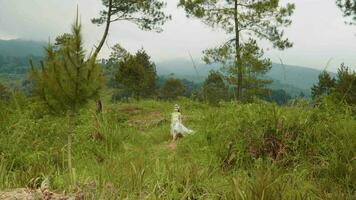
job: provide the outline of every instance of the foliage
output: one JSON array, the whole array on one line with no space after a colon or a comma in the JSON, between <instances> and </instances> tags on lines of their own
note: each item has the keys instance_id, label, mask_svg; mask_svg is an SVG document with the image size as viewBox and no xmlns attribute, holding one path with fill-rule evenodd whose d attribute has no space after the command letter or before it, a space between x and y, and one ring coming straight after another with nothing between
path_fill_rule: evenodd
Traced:
<instances>
[{"instance_id":1,"label":"foliage","mask_svg":"<svg viewBox=\"0 0 356 200\"><path fill-rule=\"evenodd\" d=\"M184 7L188 15L196 17L200 19L205 23L212 27L222 28L226 33L232 36L232 38L219 47L205 51L206 55L204 59L207 63L216 62L222 62L228 69L228 74L234 79L230 79L232 84L236 85L236 95L237 99L241 100L244 87L250 84L249 81L244 81L246 75L248 79L257 79L253 74L258 73L264 74L270 67L270 61L265 59L261 59L263 55L263 51L259 48L256 39L270 41L274 47L281 49L289 48L293 45L289 40L284 38L284 33L281 28L289 26L291 23L290 17L294 10L294 4L288 4L284 7L280 6L279 0L245 0L241 1L235 0L202 0L198 1L184 0L180 0L179 6ZM247 37L246 43L243 42L242 37ZM259 85L255 84L254 88Z\"/></svg>"},{"instance_id":2,"label":"foliage","mask_svg":"<svg viewBox=\"0 0 356 200\"><path fill-rule=\"evenodd\" d=\"M356 105L356 72L352 71L342 63L338 71L336 78L331 78L327 72L322 72L319 76L319 83L313 86L312 88L313 98L324 96L331 95L335 101L340 102L344 102L350 105Z\"/></svg>"},{"instance_id":3,"label":"foliage","mask_svg":"<svg viewBox=\"0 0 356 200\"><path fill-rule=\"evenodd\" d=\"M345 17L351 17L351 19L355 22L351 22L351 24L355 23L356 19L356 0L336 0L336 2L340 9L342 10Z\"/></svg>"},{"instance_id":4,"label":"foliage","mask_svg":"<svg viewBox=\"0 0 356 200\"><path fill-rule=\"evenodd\" d=\"M41 69L36 68L31 61L32 69L31 76L34 86L33 91L35 96L38 96L48 107L54 114L68 114L68 142L67 146L68 160L68 168L72 173L72 135L76 120L76 115L80 110L90 100L98 98L102 85L103 79L100 67L95 61L95 57L85 58L85 52L82 46L81 26L77 15L76 23L72 27L72 33L57 37L55 45L49 44L46 50L45 61L41 63Z\"/></svg>"},{"instance_id":5,"label":"foliage","mask_svg":"<svg viewBox=\"0 0 356 200\"><path fill-rule=\"evenodd\" d=\"M169 100L177 99L177 97L182 96L183 96L186 89L181 80L173 78L169 78L171 79L167 79L164 84L160 89L159 94L160 99L164 99Z\"/></svg>"},{"instance_id":6,"label":"foliage","mask_svg":"<svg viewBox=\"0 0 356 200\"><path fill-rule=\"evenodd\" d=\"M163 87L166 81L172 78L179 79L182 83L185 89L184 90L183 96L186 97L191 98L195 98L197 97L199 92L200 92L202 83L196 83L183 77L184 78L180 78L172 75L166 76L163 75L159 76L156 82L157 87L159 91L162 87Z\"/></svg>"},{"instance_id":7,"label":"foliage","mask_svg":"<svg viewBox=\"0 0 356 200\"><path fill-rule=\"evenodd\" d=\"M69 110L73 112L76 112L91 99L95 99L99 94L102 84L103 78L100 71L100 67L90 58L86 60L84 51L82 45L81 26L77 21L72 28L72 34L66 34L64 38L63 36L58 37L56 45L49 44L45 50L46 56L44 61L41 65L40 69L33 65L31 77L35 85L34 91L40 98L46 102L50 109L57 113L64 113Z\"/></svg>"},{"instance_id":8,"label":"foliage","mask_svg":"<svg viewBox=\"0 0 356 200\"><path fill-rule=\"evenodd\" d=\"M274 102L278 104L279 105L286 105L292 98L287 92L282 89L278 90L271 90L269 94L265 96L261 96L262 98L270 102ZM304 98L303 97L301 92L300 98Z\"/></svg>"},{"instance_id":9,"label":"foliage","mask_svg":"<svg viewBox=\"0 0 356 200\"><path fill-rule=\"evenodd\" d=\"M315 98L326 95L330 95L332 91L332 88L334 88L336 80L330 76L330 75L327 71L323 71L319 76L319 81L315 86L314 84L311 90L312 90L312 97Z\"/></svg>"},{"instance_id":10,"label":"foliage","mask_svg":"<svg viewBox=\"0 0 356 200\"><path fill-rule=\"evenodd\" d=\"M119 44L116 44L111 48L112 52L110 54L109 59L109 63L116 63L122 60L129 55L129 52Z\"/></svg>"},{"instance_id":11,"label":"foliage","mask_svg":"<svg viewBox=\"0 0 356 200\"><path fill-rule=\"evenodd\" d=\"M151 60L147 53L141 48L135 55L131 55L127 54L120 60L115 65L116 70L117 68L115 79L118 84L119 88L124 89L131 94L130 96L137 98L146 98L151 97L155 94L156 86L156 81L157 77L156 68L155 64Z\"/></svg>"},{"instance_id":12,"label":"foliage","mask_svg":"<svg viewBox=\"0 0 356 200\"><path fill-rule=\"evenodd\" d=\"M272 83L272 80L265 80L261 78L264 75L272 68L272 62L268 59L263 57L263 51L258 48L256 41L251 41L250 43L244 44L241 54L242 54L241 58L243 66L245 66L245 73L246 75L242 84L242 88L244 92L243 97L244 99L249 100L256 96L268 94L270 90L266 88L268 84ZM235 77L230 77L230 82L236 83L237 81Z\"/></svg>"},{"instance_id":13,"label":"foliage","mask_svg":"<svg viewBox=\"0 0 356 200\"><path fill-rule=\"evenodd\" d=\"M145 30L149 30L162 31L161 27L166 21L170 19L170 16L166 16L164 12L162 11L165 6L165 3L159 0L132 0L128 1L118 0L112 0L112 8L110 13L106 10L101 11L99 17L92 19L93 24L103 25L108 19L108 15L110 18L110 23L118 21L128 21L133 23L137 25L140 29ZM108 8L110 4L110 0L102 0L103 5Z\"/></svg>"},{"instance_id":14,"label":"foliage","mask_svg":"<svg viewBox=\"0 0 356 200\"><path fill-rule=\"evenodd\" d=\"M203 96L204 98L209 104L216 105L222 100L227 100L228 96L228 88L225 83L223 77L221 73L215 71L211 71L208 77L203 84L202 89Z\"/></svg>"},{"instance_id":15,"label":"foliage","mask_svg":"<svg viewBox=\"0 0 356 200\"><path fill-rule=\"evenodd\" d=\"M345 101L346 103L356 105L356 72L351 70L343 64L342 64L340 68L338 70L337 78L335 86L335 94L340 101Z\"/></svg>"}]
</instances>

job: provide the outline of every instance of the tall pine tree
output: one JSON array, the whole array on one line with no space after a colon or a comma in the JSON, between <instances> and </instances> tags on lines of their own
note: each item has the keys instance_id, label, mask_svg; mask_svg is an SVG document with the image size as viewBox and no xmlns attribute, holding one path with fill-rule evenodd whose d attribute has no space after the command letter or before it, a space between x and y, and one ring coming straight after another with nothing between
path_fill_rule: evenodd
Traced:
<instances>
[{"instance_id":1,"label":"tall pine tree","mask_svg":"<svg viewBox=\"0 0 356 200\"><path fill-rule=\"evenodd\" d=\"M340 101L345 102L351 105L356 105L356 72L351 70L343 64L342 64L340 68L338 69L337 78L335 86L335 93L337 97Z\"/></svg>"},{"instance_id":2,"label":"tall pine tree","mask_svg":"<svg viewBox=\"0 0 356 200\"><path fill-rule=\"evenodd\" d=\"M204 81L202 89L203 95L203 97L209 104L216 105L222 100L227 100L228 96L229 96L228 92L228 85L227 87L224 81L223 76L221 73L214 71L210 71L208 78Z\"/></svg>"},{"instance_id":3,"label":"tall pine tree","mask_svg":"<svg viewBox=\"0 0 356 200\"><path fill-rule=\"evenodd\" d=\"M183 96L186 89L182 81L178 79L174 78L170 78L165 81L164 85L160 88L160 92L159 96L161 99L170 100L174 100L181 96Z\"/></svg>"},{"instance_id":4,"label":"tall pine tree","mask_svg":"<svg viewBox=\"0 0 356 200\"><path fill-rule=\"evenodd\" d=\"M131 96L137 98L135 99L152 97L155 93L156 89L156 82L157 78L156 67L154 63L150 59L147 53L141 48L135 55L131 55L127 53L124 57L118 60L114 65L117 71L116 74L115 79L119 88L126 92Z\"/></svg>"},{"instance_id":5,"label":"tall pine tree","mask_svg":"<svg viewBox=\"0 0 356 200\"><path fill-rule=\"evenodd\" d=\"M312 86L312 96L314 99L320 97L320 96L329 95L331 94L332 90L335 86L335 82L336 80L330 76L330 75L327 71L323 71L319 76L318 78L319 80L317 84Z\"/></svg>"},{"instance_id":6,"label":"tall pine tree","mask_svg":"<svg viewBox=\"0 0 356 200\"><path fill-rule=\"evenodd\" d=\"M70 171L72 168L72 136L75 125L77 112L90 100L97 98L102 87L103 78L100 66L95 62L95 58L91 55L87 59L83 47L81 29L82 29L77 17L76 21L73 25L71 34L65 34L57 38L55 44L49 44L45 51L45 58L40 67L35 66L31 61L32 68L31 77L34 83L34 94L42 99L53 113L58 114L68 114L68 146L68 167Z\"/></svg>"},{"instance_id":7,"label":"tall pine tree","mask_svg":"<svg viewBox=\"0 0 356 200\"><path fill-rule=\"evenodd\" d=\"M281 50L291 47L292 43L287 39L285 39L282 28L289 26L291 23L290 17L294 10L294 4L288 4L284 7L280 6L280 0L200 0L196 1L192 0L180 0L179 6L184 7L189 16L193 16L198 18L211 27L216 27L221 28L232 38L219 47L206 51L206 57L205 61L209 62L214 61L223 62L229 69L230 76L234 76L233 83L236 87L236 97L239 101L242 97L242 93L244 85L244 79L248 71L256 71L249 69L253 64L245 65L243 52L253 46L258 50L258 54L252 54L254 61L259 67L263 66L262 72L270 67L269 63L263 60L259 62L260 56L264 52L258 48L257 40L266 40L272 43L273 46Z\"/></svg>"}]
</instances>

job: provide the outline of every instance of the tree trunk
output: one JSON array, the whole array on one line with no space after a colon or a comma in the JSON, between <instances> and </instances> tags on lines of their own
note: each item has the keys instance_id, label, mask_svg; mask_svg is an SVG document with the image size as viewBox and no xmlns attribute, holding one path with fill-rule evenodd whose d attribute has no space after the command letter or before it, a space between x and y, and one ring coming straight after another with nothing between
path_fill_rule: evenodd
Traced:
<instances>
[{"instance_id":1,"label":"tree trunk","mask_svg":"<svg viewBox=\"0 0 356 200\"><path fill-rule=\"evenodd\" d=\"M99 114L101 113L103 108L102 103L102 102L99 98L96 102L96 113Z\"/></svg>"},{"instance_id":2,"label":"tree trunk","mask_svg":"<svg viewBox=\"0 0 356 200\"><path fill-rule=\"evenodd\" d=\"M112 5L113 0L109 0L109 2L107 18L105 30L101 40L93 55L94 62L95 60L96 62L97 57L103 46L105 42L108 35L111 22ZM97 102L97 103L100 102L100 105L102 109L102 104L100 98ZM101 113L101 109L100 111L99 113ZM98 110L96 111L98 112Z\"/></svg>"},{"instance_id":3,"label":"tree trunk","mask_svg":"<svg viewBox=\"0 0 356 200\"><path fill-rule=\"evenodd\" d=\"M68 127L67 138L68 142L67 146L68 162L68 168L71 173L72 169L72 137L75 124L75 115L73 111L70 111L68 119Z\"/></svg>"},{"instance_id":4,"label":"tree trunk","mask_svg":"<svg viewBox=\"0 0 356 200\"><path fill-rule=\"evenodd\" d=\"M235 51L236 51L235 59L235 64L238 69L237 82L236 96L236 100L241 100L242 90L242 83L243 73L241 60L240 45L239 27L238 20L238 0L235 0L234 14L235 32L235 43L236 47Z\"/></svg>"},{"instance_id":5,"label":"tree trunk","mask_svg":"<svg viewBox=\"0 0 356 200\"><path fill-rule=\"evenodd\" d=\"M111 20L112 4L113 0L109 0L109 2L107 18L105 30L101 40L93 55L93 57L96 61L98 55L102 48L106 40L109 30L111 22Z\"/></svg>"}]
</instances>

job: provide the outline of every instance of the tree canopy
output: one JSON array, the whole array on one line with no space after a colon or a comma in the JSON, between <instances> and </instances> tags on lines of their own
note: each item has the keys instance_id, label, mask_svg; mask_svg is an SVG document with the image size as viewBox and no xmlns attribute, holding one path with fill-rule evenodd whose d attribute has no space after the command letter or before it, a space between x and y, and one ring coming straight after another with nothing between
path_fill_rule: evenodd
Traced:
<instances>
[{"instance_id":1,"label":"tree canopy","mask_svg":"<svg viewBox=\"0 0 356 200\"><path fill-rule=\"evenodd\" d=\"M356 0L337 0L336 2L340 9L342 10L345 17L349 17L354 21L350 23L355 23L356 21Z\"/></svg>"},{"instance_id":2,"label":"tree canopy","mask_svg":"<svg viewBox=\"0 0 356 200\"><path fill-rule=\"evenodd\" d=\"M151 60L147 53L141 48L135 55L131 55L128 53L118 60L116 64L114 64L116 69L116 75L115 79L118 84L119 88L124 89L131 97L140 98L144 98L151 97L155 94L157 77L156 68L155 64ZM111 57L115 57L115 52Z\"/></svg>"},{"instance_id":3,"label":"tree canopy","mask_svg":"<svg viewBox=\"0 0 356 200\"><path fill-rule=\"evenodd\" d=\"M83 47L81 31L81 26L78 20L72 27L72 34L65 34L57 37L55 44L49 44L45 49L45 58L40 67L36 67L31 61L32 67L31 77L35 84L34 92L41 97L53 111L62 113L68 110L75 112L88 102L88 100L97 98L102 87L103 78L102 76L100 67L90 55L87 60Z\"/></svg>"},{"instance_id":4,"label":"tree canopy","mask_svg":"<svg viewBox=\"0 0 356 200\"><path fill-rule=\"evenodd\" d=\"M181 80L173 78L169 78L171 79L166 80L160 91L159 97L162 99L171 100L173 100L180 96L183 96L186 89Z\"/></svg>"},{"instance_id":5,"label":"tree canopy","mask_svg":"<svg viewBox=\"0 0 356 200\"><path fill-rule=\"evenodd\" d=\"M274 47L282 50L291 47L292 43L284 36L283 28L289 26L291 23L290 17L294 10L294 4L288 4L284 7L279 5L281 1L277 0L201 0L197 1L187 0L180 0L179 5L185 8L187 15L199 18L206 24L214 28L222 28L227 34L232 35L230 39L220 46L206 51L204 60L208 63L215 62L222 62L228 69L229 74L234 77L233 83L236 87L236 98L241 100L243 88L243 79L247 73L247 68L256 65L263 66L262 72L269 67L270 63L260 59L264 52L258 48L257 41L266 40L272 43ZM245 57L243 52L249 52L248 60L244 61ZM247 62L252 63L248 66L244 65ZM255 50L251 53L251 46Z\"/></svg>"},{"instance_id":6,"label":"tree canopy","mask_svg":"<svg viewBox=\"0 0 356 200\"><path fill-rule=\"evenodd\" d=\"M229 96L228 92L228 88L225 83L222 74L218 72L214 71L210 71L208 78L204 81L203 88L202 87L203 92L203 96L204 98L209 104L216 105L222 100L227 100L228 96Z\"/></svg>"},{"instance_id":7,"label":"tree canopy","mask_svg":"<svg viewBox=\"0 0 356 200\"><path fill-rule=\"evenodd\" d=\"M340 68L338 70L336 82L335 87L335 93L338 99L351 105L355 105L356 103L356 72L351 70L346 66L343 63Z\"/></svg>"},{"instance_id":8,"label":"tree canopy","mask_svg":"<svg viewBox=\"0 0 356 200\"><path fill-rule=\"evenodd\" d=\"M100 91L102 87L103 79L100 66L96 62L94 57L90 55L89 58L86 58L82 40L81 29L82 29L77 17L76 21L72 28L72 32L69 34L64 34L58 37L55 44L48 44L48 46L45 50L45 59L41 63L41 68L36 67L32 62L30 62L32 66L31 77L34 84L34 94L40 97L43 102L45 102L52 112L58 114L68 114L68 147L68 167L71 173L72 171L72 136L76 121L76 115L79 111L89 100L98 98Z\"/></svg>"},{"instance_id":9,"label":"tree canopy","mask_svg":"<svg viewBox=\"0 0 356 200\"><path fill-rule=\"evenodd\" d=\"M312 87L312 97L315 98L326 95L330 95L332 91L332 90L335 86L335 82L336 80L330 76L330 75L327 71L323 71L319 76L318 78L319 80L317 84Z\"/></svg>"},{"instance_id":10,"label":"tree canopy","mask_svg":"<svg viewBox=\"0 0 356 200\"><path fill-rule=\"evenodd\" d=\"M158 0L102 0L103 5L108 8L111 6L111 12L104 10L100 12L100 16L91 20L95 24L101 25L105 23L109 19L110 23L118 21L128 21L133 23L137 25L140 29L145 30L149 30L162 31L161 27L171 16L166 16L164 12L162 11L166 4L162 1Z\"/></svg>"}]
</instances>

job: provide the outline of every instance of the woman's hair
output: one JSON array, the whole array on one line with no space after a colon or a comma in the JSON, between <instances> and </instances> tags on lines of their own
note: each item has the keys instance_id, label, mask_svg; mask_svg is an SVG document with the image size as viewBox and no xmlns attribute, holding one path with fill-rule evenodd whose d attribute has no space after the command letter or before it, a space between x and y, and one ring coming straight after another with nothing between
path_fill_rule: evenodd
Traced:
<instances>
[{"instance_id":1,"label":"woman's hair","mask_svg":"<svg viewBox=\"0 0 356 200\"><path fill-rule=\"evenodd\" d=\"M180 108L178 104L175 104L174 109L175 110L173 111L180 112Z\"/></svg>"}]
</instances>

